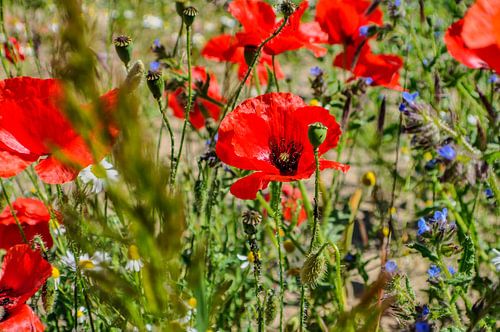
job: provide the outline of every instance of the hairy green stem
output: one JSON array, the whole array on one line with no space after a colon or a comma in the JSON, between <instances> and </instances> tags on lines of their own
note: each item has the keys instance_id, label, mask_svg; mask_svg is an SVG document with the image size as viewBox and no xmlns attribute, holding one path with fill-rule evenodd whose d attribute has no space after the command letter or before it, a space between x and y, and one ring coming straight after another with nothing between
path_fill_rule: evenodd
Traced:
<instances>
[{"instance_id":1,"label":"hairy green stem","mask_svg":"<svg viewBox=\"0 0 500 332\"><path fill-rule=\"evenodd\" d=\"M281 182L271 182L272 189L272 200L271 204L273 212L273 218L275 222L275 231L277 243L278 251L279 274L280 290L279 298L280 306L279 321L280 331L283 331L284 307L284 280L283 257L281 247L281 213L280 209L281 203Z\"/></svg>"}]
</instances>

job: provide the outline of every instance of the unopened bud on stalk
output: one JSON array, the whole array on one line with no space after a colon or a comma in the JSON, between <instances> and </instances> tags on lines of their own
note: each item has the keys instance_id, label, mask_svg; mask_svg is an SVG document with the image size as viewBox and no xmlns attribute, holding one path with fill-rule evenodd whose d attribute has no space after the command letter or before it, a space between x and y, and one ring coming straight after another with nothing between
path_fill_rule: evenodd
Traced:
<instances>
[{"instance_id":1,"label":"unopened bud on stalk","mask_svg":"<svg viewBox=\"0 0 500 332\"><path fill-rule=\"evenodd\" d=\"M297 7L292 1L288 0L284 0L280 5L280 10L286 18L290 16L296 11Z\"/></svg>"},{"instance_id":2,"label":"unopened bud on stalk","mask_svg":"<svg viewBox=\"0 0 500 332\"><path fill-rule=\"evenodd\" d=\"M320 249L317 253L311 252L305 261L300 274L302 284L307 285L312 288L315 288L318 283L322 278L326 270L326 260Z\"/></svg>"},{"instance_id":3,"label":"unopened bud on stalk","mask_svg":"<svg viewBox=\"0 0 500 332\"><path fill-rule=\"evenodd\" d=\"M195 18L198 14L198 10L195 8L191 6L186 8L183 11L183 18L185 23L187 27L190 27L193 23Z\"/></svg>"},{"instance_id":4,"label":"unopened bud on stalk","mask_svg":"<svg viewBox=\"0 0 500 332\"><path fill-rule=\"evenodd\" d=\"M127 92L129 93L135 91L139 85L144 75L145 70L144 65L142 61L138 60L139 61L134 62L132 66L130 68L126 78L124 82L121 87L123 89Z\"/></svg>"},{"instance_id":5,"label":"unopened bud on stalk","mask_svg":"<svg viewBox=\"0 0 500 332\"><path fill-rule=\"evenodd\" d=\"M315 149L317 148L325 141L328 129L328 128L321 123L317 122L309 125L308 134L309 140L311 144Z\"/></svg>"},{"instance_id":6,"label":"unopened bud on stalk","mask_svg":"<svg viewBox=\"0 0 500 332\"><path fill-rule=\"evenodd\" d=\"M129 36L121 35L115 38L114 37L113 43L115 47L117 54L126 67L128 67L128 63L129 63L131 59L132 45L132 40Z\"/></svg>"},{"instance_id":7,"label":"unopened bud on stalk","mask_svg":"<svg viewBox=\"0 0 500 332\"><path fill-rule=\"evenodd\" d=\"M182 18L184 17L183 13L185 8L185 0L176 0L175 2L176 10L177 14Z\"/></svg>"},{"instance_id":8,"label":"unopened bud on stalk","mask_svg":"<svg viewBox=\"0 0 500 332\"><path fill-rule=\"evenodd\" d=\"M247 45L244 48L244 57L246 64L250 67L252 64L255 58L257 51L257 46Z\"/></svg>"},{"instance_id":9,"label":"unopened bud on stalk","mask_svg":"<svg viewBox=\"0 0 500 332\"><path fill-rule=\"evenodd\" d=\"M151 64L150 69L147 74L146 77L148 87L152 94L155 99L157 100L161 99L164 89L164 82L160 69L160 65L158 62L154 62L152 63Z\"/></svg>"},{"instance_id":10,"label":"unopened bud on stalk","mask_svg":"<svg viewBox=\"0 0 500 332\"><path fill-rule=\"evenodd\" d=\"M275 294L274 290L269 290L266 297L265 304L265 319L266 325L268 325L272 324L276 316L277 310L277 303Z\"/></svg>"}]
</instances>

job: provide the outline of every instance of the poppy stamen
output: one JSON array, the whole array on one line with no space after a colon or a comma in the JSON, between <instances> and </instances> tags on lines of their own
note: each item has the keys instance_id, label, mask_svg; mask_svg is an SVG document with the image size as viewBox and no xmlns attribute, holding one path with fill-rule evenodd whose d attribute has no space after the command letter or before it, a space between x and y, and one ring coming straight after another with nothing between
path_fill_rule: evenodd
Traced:
<instances>
[{"instance_id":1,"label":"poppy stamen","mask_svg":"<svg viewBox=\"0 0 500 332\"><path fill-rule=\"evenodd\" d=\"M298 168L298 164L303 150L303 145L299 143L292 141L287 142L284 138L278 139L272 137L269 142L269 146L271 151L270 158L271 163L277 168L279 169L281 175L292 175L296 174Z\"/></svg>"}]
</instances>

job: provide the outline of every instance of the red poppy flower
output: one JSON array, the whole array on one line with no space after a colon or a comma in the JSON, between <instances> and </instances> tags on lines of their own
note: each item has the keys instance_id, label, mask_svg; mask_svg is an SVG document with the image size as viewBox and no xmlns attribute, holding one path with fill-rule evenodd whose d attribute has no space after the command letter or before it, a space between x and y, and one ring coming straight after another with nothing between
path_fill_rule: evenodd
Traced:
<instances>
[{"instance_id":1,"label":"red poppy flower","mask_svg":"<svg viewBox=\"0 0 500 332\"><path fill-rule=\"evenodd\" d=\"M220 106L208 100L201 97L196 97L194 100L194 105L189 117L192 124L196 129L202 129L205 125L205 119L208 117L218 120L220 113ZM216 101L223 103L224 99L220 94L220 89L215 76L207 73L204 67L198 66L193 68L192 75L193 87L194 91L203 89L209 77L209 85L206 91L207 96ZM172 108L174 116L184 119L185 115L185 108L187 100L187 96L185 88L177 88L173 93L169 95L169 107Z\"/></svg>"},{"instance_id":2,"label":"red poppy flower","mask_svg":"<svg viewBox=\"0 0 500 332\"><path fill-rule=\"evenodd\" d=\"M40 236L48 248L52 248L53 242L49 229L50 214L44 203L36 199L24 198L19 198L12 203L12 207L18 220L22 227L27 240L30 241L36 236ZM17 244L24 243L21 235L15 219L8 205L0 215L0 248L7 249Z\"/></svg>"},{"instance_id":3,"label":"red poppy flower","mask_svg":"<svg viewBox=\"0 0 500 332\"><path fill-rule=\"evenodd\" d=\"M22 244L11 247L5 255L0 276L0 302L4 311L4 315L0 319L0 331L44 331L43 326L31 309L25 302L36 293L52 273L52 266L44 259L38 251L34 251L27 244Z\"/></svg>"},{"instance_id":4,"label":"red poppy flower","mask_svg":"<svg viewBox=\"0 0 500 332\"><path fill-rule=\"evenodd\" d=\"M500 0L477 0L477 2L469 8L464 18L463 32L462 34L465 44L470 48L478 49L496 45L500 47Z\"/></svg>"},{"instance_id":5,"label":"red poppy flower","mask_svg":"<svg viewBox=\"0 0 500 332\"><path fill-rule=\"evenodd\" d=\"M322 155L337 145L341 132L340 127L333 116L324 108L311 106L307 106L301 98L290 93L270 93L246 100L224 118L219 128L216 152L220 160L229 165L246 170L255 170L256 172L239 180L233 184L230 190L237 197L243 199L255 199L257 192L267 187L270 181L290 182L308 178L315 172L315 164L313 148L308 139L308 126L313 123L320 122L328 128L326 140L319 148L319 154ZM333 161L320 160L320 169L332 168L347 171L350 167Z\"/></svg>"},{"instance_id":6,"label":"red poppy flower","mask_svg":"<svg viewBox=\"0 0 500 332\"><path fill-rule=\"evenodd\" d=\"M25 60L25 56L21 48L19 43L16 38L12 37L9 37L9 42L4 42L4 50L5 56L9 62L15 64L20 61L24 61Z\"/></svg>"},{"instance_id":7,"label":"red poppy flower","mask_svg":"<svg viewBox=\"0 0 500 332\"><path fill-rule=\"evenodd\" d=\"M62 89L58 81L53 79L39 79L28 77L18 77L11 79L7 79L0 82L0 177L9 177L17 175L33 162L40 160L35 169L39 176L44 182L53 184L69 182L76 177L80 169L94 163L90 149L81 136L76 133L62 112L60 107L63 96ZM118 90L114 89L101 97L101 104L105 110L113 110L117 102ZM117 129L111 128L109 133L113 136L117 136Z\"/></svg>"},{"instance_id":8,"label":"red poppy flower","mask_svg":"<svg viewBox=\"0 0 500 332\"><path fill-rule=\"evenodd\" d=\"M371 78L372 82L371 85L377 85L396 90L403 90L399 82L400 76L399 71L403 65L403 61L401 57L395 55L377 54L372 53L370 46L367 43L358 51L358 45L354 45L347 47L346 51L336 56L334 63L335 66L351 71L357 78ZM356 56L356 52L360 53L353 69L352 66Z\"/></svg>"},{"instance_id":9,"label":"red poppy flower","mask_svg":"<svg viewBox=\"0 0 500 332\"><path fill-rule=\"evenodd\" d=\"M466 44L463 37L463 31L465 22L465 19L461 19L450 26L447 31L444 38L448 51L455 59L467 67L476 69L483 68L492 69L500 73L500 46L493 44L480 48L469 48Z\"/></svg>"},{"instance_id":10,"label":"red poppy flower","mask_svg":"<svg viewBox=\"0 0 500 332\"><path fill-rule=\"evenodd\" d=\"M301 24L301 19L305 11L309 6L308 1L303 1L294 13L290 16L287 24L279 34L265 45L264 51L271 55L277 55L287 51L299 49L303 47L307 48L313 51L316 56L324 56L326 53L326 49L317 45L328 41L328 36L322 30L317 22ZM276 22L276 16L271 6L264 1L248 0L235 0L229 4L229 12L240 22L243 27L244 31L236 34L239 44L243 46L258 46L267 38L277 30L283 21Z\"/></svg>"},{"instance_id":11,"label":"red poppy flower","mask_svg":"<svg viewBox=\"0 0 500 332\"><path fill-rule=\"evenodd\" d=\"M282 186L282 198L281 200L283 212L283 218L287 223L292 223L296 217L297 222L297 226L307 219L307 215L305 210L303 206L298 212L299 203L302 199L302 195L299 189L294 187L287 183ZM266 193L265 197L266 201L270 202L270 195ZM267 216L267 212L265 209L263 214Z\"/></svg>"},{"instance_id":12,"label":"red poppy flower","mask_svg":"<svg viewBox=\"0 0 500 332\"><path fill-rule=\"evenodd\" d=\"M380 8L377 8L368 15L365 14L372 2L369 0L319 0L316 7L316 20L324 31L329 35L329 44L342 44L348 46L356 43L360 38L359 28L368 25L383 25L383 14Z\"/></svg>"},{"instance_id":13,"label":"red poppy flower","mask_svg":"<svg viewBox=\"0 0 500 332\"><path fill-rule=\"evenodd\" d=\"M241 80L244 76L248 69L244 54L244 47L239 45L236 37L229 35L220 35L209 40L203 49L201 53L205 58L222 62L230 62L238 65L238 75ZM266 85L269 79L267 68L272 68L272 59L270 55L264 52L263 51L256 67L258 75L259 81L262 85ZM285 77L277 60L275 60L276 75L279 80ZM250 84L250 79L246 82Z\"/></svg>"}]
</instances>

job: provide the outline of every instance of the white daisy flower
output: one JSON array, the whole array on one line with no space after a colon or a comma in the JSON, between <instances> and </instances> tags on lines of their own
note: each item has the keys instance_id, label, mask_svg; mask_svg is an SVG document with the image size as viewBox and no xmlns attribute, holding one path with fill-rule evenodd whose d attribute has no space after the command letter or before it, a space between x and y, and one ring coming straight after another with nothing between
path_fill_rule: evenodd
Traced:
<instances>
[{"instance_id":1,"label":"white daisy flower","mask_svg":"<svg viewBox=\"0 0 500 332\"><path fill-rule=\"evenodd\" d=\"M250 251L247 256L237 254L237 258L242 262L240 266L241 269L245 269L251 264L249 263L254 263L255 259L253 252ZM260 257L260 253L258 253L259 258Z\"/></svg>"},{"instance_id":2,"label":"white daisy flower","mask_svg":"<svg viewBox=\"0 0 500 332\"><path fill-rule=\"evenodd\" d=\"M90 165L82 170L79 175L80 180L85 184L91 183L92 187L91 192L96 194L102 192L106 185L106 181L118 181L118 172L114 169L112 164L103 159L99 164Z\"/></svg>"},{"instance_id":3,"label":"white daisy flower","mask_svg":"<svg viewBox=\"0 0 500 332\"><path fill-rule=\"evenodd\" d=\"M77 311L77 315L78 323L84 323L87 319L86 311L87 311L85 307L81 306L82 307L79 307Z\"/></svg>"},{"instance_id":4,"label":"white daisy flower","mask_svg":"<svg viewBox=\"0 0 500 332\"><path fill-rule=\"evenodd\" d=\"M54 266L52 268L52 273L51 277L53 278L54 282L54 286L56 290L58 289L60 282L60 272L58 268Z\"/></svg>"},{"instance_id":5,"label":"white daisy flower","mask_svg":"<svg viewBox=\"0 0 500 332\"><path fill-rule=\"evenodd\" d=\"M82 254L78 260L78 267L82 270L91 270L98 271L102 270L103 263L109 263L111 260L110 254L99 251L97 251L90 258L89 254ZM68 267L71 271L76 271L77 265L76 260L74 255L71 251L67 251L65 255L61 257L61 262Z\"/></svg>"},{"instance_id":6,"label":"white daisy flower","mask_svg":"<svg viewBox=\"0 0 500 332\"><path fill-rule=\"evenodd\" d=\"M135 12L131 10L125 10L123 13L124 18L129 19L131 19L135 17Z\"/></svg>"},{"instance_id":7,"label":"white daisy flower","mask_svg":"<svg viewBox=\"0 0 500 332\"><path fill-rule=\"evenodd\" d=\"M159 29L163 27L163 21L160 17L152 15L144 15L143 18L143 26L144 28L153 29Z\"/></svg>"},{"instance_id":8,"label":"white daisy flower","mask_svg":"<svg viewBox=\"0 0 500 332\"><path fill-rule=\"evenodd\" d=\"M139 272L142 268L144 264L143 263L140 257L137 246L135 245L131 245L128 250L128 260L125 269L134 272Z\"/></svg>"},{"instance_id":9,"label":"white daisy flower","mask_svg":"<svg viewBox=\"0 0 500 332\"><path fill-rule=\"evenodd\" d=\"M496 268L497 272L500 272L500 251L496 249L492 249L492 251L495 256L491 261Z\"/></svg>"}]
</instances>

